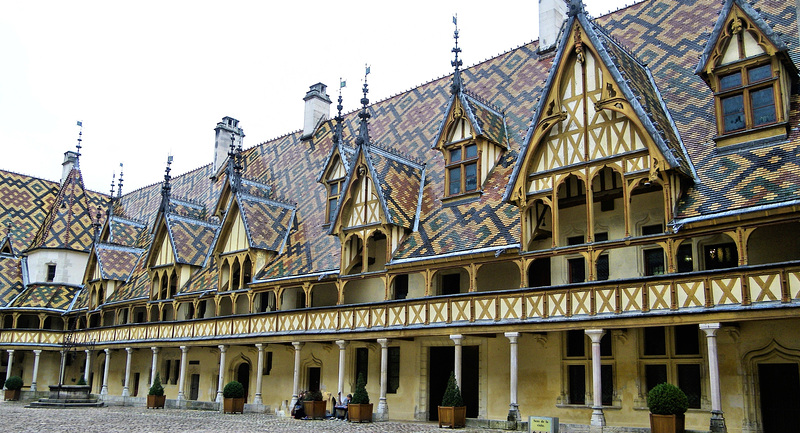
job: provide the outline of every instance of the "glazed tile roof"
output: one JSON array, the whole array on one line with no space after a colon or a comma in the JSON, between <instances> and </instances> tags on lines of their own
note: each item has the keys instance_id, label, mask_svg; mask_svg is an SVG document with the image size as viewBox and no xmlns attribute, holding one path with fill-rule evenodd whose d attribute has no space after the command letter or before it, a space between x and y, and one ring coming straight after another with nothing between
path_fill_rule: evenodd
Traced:
<instances>
[{"instance_id":1,"label":"glazed tile roof","mask_svg":"<svg viewBox=\"0 0 800 433\"><path fill-rule=\"evenodd\" d=\"M144 254L136 261L134 270L129 281L122 285L117 287L113 294L109 295L106 300L106 303L111 303L128 300L145 299L149 298L150 288L150 279L147 270L144 266L144 258ZM79 300L74 308L85 308L87 305Z\"/></svg>"},{"instance_id":2,"label":"glazed tile roof","mask_svg":"<svg viewBox=\"0 0 800 433\"><path fill-rule=\"evenodd\" d=\"M217 233L219 225L210 223L192 218L168 213L166 216L166 223L169 234L174 250L176 263L182 263L197 266L201 266L204 264Z\"/></svg>"},{"instance_id":3,"label":"glazed tile roof","mask_svg":"<svg viewBox=\"0 0 800 433\"><path fill-rule=\"evenodd\" d=\"M18 295L20 294L24 287L23 282L21 266L21 259L0 255L0 306L5 306Z\"/></svg>"},{"instance_id":4,"label":"glazed tile roof","mask_svg":"<svg viewBox=\"0 0 800 433\"><path fill-rule=\"evenodd\" d=\"M21 295L14 300L8 307L14 308L53 309L66 311L70 306L78 293L82 290L81 287L71 285L57 284L32 284L25 288Z\"/></svg>"},{"instance_id":5,"label":"glazed tile roof","mask_svg":"<svg viewBox=\"0 0 800 433\"><path fill-rule=\"evenodd\" d=\"M389 223L410 229L414 227L417 217L418 205L420 198L420 187L423 183L424 167L418 163L412 162L406 157L400 156L376 146L369 146L364 148L369 168Z\"/></svg>"},{"instance_id":6,"label":"glazed tile roof","mask_svg":"<svg viewBox=\"0 0 800 433\"><path fill-rule=\"evenodd\" d=\"M295 206L282 203L275 201L241 194L239 198L239 204L249 243L252 248L268 250L281 253L285 246L285 242L294 223L295 215Z\"/></svg>"},{"instance_id":7,"label":"glazed tile roof","mask_svg":"<svg viewBox=\"0 0 800 433\"><path fill-rule=\"evenodd\" d=\"M101 243L96 245L95 250L98 265L103 279L108 280L127 281L140 257L144 254L146 250L137 248L122 247L115 245Z\"/></svg>"},{"instance_id":8,"label":"glazed tile roof","mask_svg":"<svg viewBox=\"0 0 800 433\"><path fill-rule=\"evenodd\" d=\"M30 248L59 248L83 251L89 252L94 238L94 229L92 225L95 219L90 209L87 195L84 189L81 173L78 169L73 169L61 187L55 202L33 241Z\"/></svg>"},{"instance_id":9,"label":"glazed tile roof","mask_svg":"<svg viewBox=\"0 0 800 433\"><path fill-rule=\"evenodd\" d=\"M109 225L109 235L107 241L109 243L131 247L140 247L144 246L147 239L147 226L139 222L114 215L110 218Z\"/></svg>"},{"instance_id":10,"label":"glazed tile roof","mask_svg":"<svg viewBox=\"0 0 800 433\"><path fill-rule=\"evenodd\" d=\"M216 292L218 285L218 268L216 260L210 260L208 266L205 267L192 275L184 286L179 291L178 295L185 295L201 293L210 290Z\"/></svg>"}]
</instances>

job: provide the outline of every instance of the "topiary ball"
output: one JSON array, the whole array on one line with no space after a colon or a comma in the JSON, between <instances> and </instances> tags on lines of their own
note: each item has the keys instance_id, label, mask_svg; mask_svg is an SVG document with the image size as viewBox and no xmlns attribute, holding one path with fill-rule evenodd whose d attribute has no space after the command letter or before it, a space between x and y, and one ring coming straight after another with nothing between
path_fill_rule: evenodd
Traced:
<instances>
[{"instance_id":1,"label":"topiary ball","mask_svg":"<svg viewBox=\"0 0 800 433\"><path fill-rule=\"evenodd\" d=\"M244 395L244 390L243 386L240 382L236 381L232 381L225 385L223 392L223 396L226 398L242 398Z\"/></svg>"},{"instance_id":2,"label":"topiary ball","mask_svg":"<svg viewBox=\"0 0 800 433\"><path fill-rule=\"evenodd\" d=\"M680 415L685 413L689 405L688 399L685 393L679 388L671 384L665 382L657 385L649 391L647 401L648 407L651 413L661 415Z\"/></svg>"},{"instance_id":3,"label":"topiary ball","mask_svg":"<svg viewBox=\"0 0 800 433\"><path fill-rule=\"evenodd\" d=\"M17 390L21 389L23 385L23 381L21 377L17 376L10 376L5 382L5 388L8 390Z\"/></svg>"}]
</instances>

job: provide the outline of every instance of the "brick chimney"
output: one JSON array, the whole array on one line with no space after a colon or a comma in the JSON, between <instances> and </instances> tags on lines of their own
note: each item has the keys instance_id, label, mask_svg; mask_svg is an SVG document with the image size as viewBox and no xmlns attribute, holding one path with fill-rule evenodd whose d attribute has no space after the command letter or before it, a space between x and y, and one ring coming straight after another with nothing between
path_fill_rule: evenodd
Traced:
<instances>
[{"instance_id":1,"label":"brick chimney","mask_svg":"<svg viewBox=\"0 0 800 433\"><path fill-rule=\"evenodd\" d=\"M78 154L74 151L68 151L64 153L64 160L62 164L62 169L61 184L63 185L68 176L72 169L77 166L78 158Z\"/></svg>"},{"instance_id":2,"label":"brick chimney","mask_svg":"<svg viewBox=\"0 0 800 433\"><path fill-rule=\"evenodd\" d=\"M567 5L564 0L539 0L539 43L538 52L544 52L556 48L557 40L561 28L566 17Z\"/></svg>"},{"instance_id":3,"label":"brick chimney","mask_svg":"<svg viewBox=\"0 0 800 433\"><path fill-rule=\"evenodd\" d=\"M326 93L327 86L322 83L318 83L311 86L309 90L303 99L305 103L304 122L302 139L307 139L311 137L320 121L330 119L330 107L332 103L329 97Z\"/></svg>"},{"instance_id":4,"label":"brick chimney","mask_svg":"<svg viewBox=\"0 0 800 433\"><path fill-rule=\"evenodd\" d=\"M243 129L238 126L239 121L231 117L226 116L217 125L215 129L215 142L213 166L213 175L216 176L220 169L226 162L231 143L231 134L233 134L236 147L241 145L245 136Z\"/></svg>"}]
</instances>

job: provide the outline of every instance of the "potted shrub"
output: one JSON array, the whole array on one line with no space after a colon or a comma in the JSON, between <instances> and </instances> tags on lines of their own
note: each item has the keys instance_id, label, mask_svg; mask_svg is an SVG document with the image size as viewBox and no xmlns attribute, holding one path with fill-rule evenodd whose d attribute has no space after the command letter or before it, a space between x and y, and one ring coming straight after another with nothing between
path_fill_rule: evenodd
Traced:
<instances>
[{"instance_id":1,"label":"potted shrub","mask_svg":"<svg viewBox=\"0 0 800 433\"><path fill-rule=\"evenodd\" d=\"M454 373L452 371L441 404L438 408L439 427L447 426L453 428L465 427L466 410L460 390L456 382Z\"/></svg>"},{"instance_id":2,"label":"potted shrub","mask_svg":"<svg viewBox=\"0 0 800 433\"><path fill-rule=\"evenodd\" d=\"M668 383L662 383L657 385L649 391L647 401L650 412L651 433L684 433L685 429L685 421L684 414L688 408L688 399L685 393L679 388Z\"/></svg>"},{"instance_id":3,"label":"potted shrub","mask_svg":"<svg viewBox=\"0 0 800 433\"><path fill-rule=\"evenodd\" d=\"M370 401L365 385L366 381L363 374L359 374L357 381L356 389L351 400L348 405L348 417L350 422L372 422L373 405Z\"/></svg>"},{"instance_id":4,"label":"potted shrub","mask_svg":"<svg viewBox=\"0 0 800 433\"><path fill-rule=\"evenodd\" d=\"M20 395L23 384L22 378L18 376L11 376L6 380L5 385L5 393L4 397L5 401L16 401L20 399Z\"/></svg>"},{"instance_id":5,"label":"potted shrub","mask_svg":"<svg viewBox=\"0 0 800 433\"><path fill-rule=\"evenodd\" d=\"M325 419L327 403L323 399L322 393L318 390L306 392L303 397L303 402L305 414L308 419Z\"/></svg>"},{"instance_id":6,"label":"potted shrub","mask_svg":"<svg viewBox=\"0 0 800 433\"><path fill-rule=\"evenodd\" d=\"M164 408L165 406L166 397L164 394L164 390L160 378L160 374L156 373L153 383L149 390L147 398L147 408Z\"/></svg>"},{"instance_id":7,"label":"potted shrub","mask_svg":"<svg viewBox=\"0 0 800 433\"><path fill-rule=\"evenodd\" d=\"M244 403L244 387L239 381L230 381L223 389L224 413L243 413Z\"/></svg>"}]
</instances>

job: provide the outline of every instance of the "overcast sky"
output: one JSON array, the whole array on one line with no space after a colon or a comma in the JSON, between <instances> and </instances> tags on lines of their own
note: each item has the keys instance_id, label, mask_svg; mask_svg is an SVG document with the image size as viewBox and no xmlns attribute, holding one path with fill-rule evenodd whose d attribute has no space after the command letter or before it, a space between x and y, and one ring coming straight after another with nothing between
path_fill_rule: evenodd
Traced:
<instances>
[{"instance_id":1,"label":"overcast sky","mask_svg":"<svg viewBox=\"0 0 800 433\"><path fill-rule=\"evenodd\" d=\"M173 174L183 173L212 162L215 125L226 115L240 120L246 148L303 128L303 98L310 85L319 82L328 85L328 94L335 101L340 76L348 82L343 92L345 112L358 108L365 63L371 65L369 100L377 102L452 72L453 14L457 13L465 68L538 38L538 1L330 1L34 1L4 1L0 25L0 169L58 181L65 151L74 150L79 130L75 121L83 121L83 143L81 166L87 188L106 193L120 163L124 163L124 193L160 181L168 153L174 155ZM590 15L599 16L629 4L634 0L585 0Z\"/></svg>"}]
</instances>

